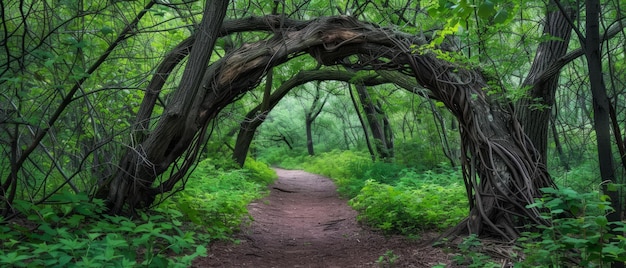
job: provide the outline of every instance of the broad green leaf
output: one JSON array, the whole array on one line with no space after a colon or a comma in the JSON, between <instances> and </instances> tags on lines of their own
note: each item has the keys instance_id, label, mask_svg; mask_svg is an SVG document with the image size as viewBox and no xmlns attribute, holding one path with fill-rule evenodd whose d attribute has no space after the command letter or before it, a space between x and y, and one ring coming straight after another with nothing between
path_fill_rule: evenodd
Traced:
<instances>
[{"instance_id":1,"label":"broad green leaf","mask_svg":"<svg viewBox=\"0 0 626 268\"><path fill-rule=\"evenodd\" d=\"M496 12L495 11L493 2L487 0L481 4L478 8L477 15L483 19L487 19L491 18L492 14Z\"/></svg>"},{"instance_id":2,"label":"broad green leaf","mask_svg":"<svg viewBox=\"0 0 626 268\"><path fill-rule=\"evenodd\" d=\"M500 24L505 22L508 18L508 13L506 9L500 9L495 15L493 19L493 22L497 24Z\"/></svg>"},{"instance_id":3,"label":"broad green leaf","mask_svg":"<svg viewBox=\"0 0 626 268\"><path fill-rule=\"evenodd\" d=\"M100 31L102 34L106 35L114 33L114 31L111 27L105 26L101 28Z\"/></svg>"}]
</instances>

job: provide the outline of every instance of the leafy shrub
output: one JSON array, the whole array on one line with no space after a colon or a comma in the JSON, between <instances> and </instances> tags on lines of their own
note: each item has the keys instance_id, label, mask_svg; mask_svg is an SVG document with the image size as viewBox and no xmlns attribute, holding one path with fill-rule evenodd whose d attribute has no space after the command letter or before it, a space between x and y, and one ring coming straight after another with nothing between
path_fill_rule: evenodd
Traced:
<instances>
[{"instance_id":1,"label":"leafy shrub","mask_svg":"<svg viewBox=\"0 0 626 268\"><path fill-rule=\"evenodd\" d=\"M526 257L519 267L536 267L537 265L555 267L567 267L572 266L572 260L577 261L576 266L583 267L594 267L607 265L611 262L626 262L626 238L621 235L617 235L613 233L624 233L626 229L626 222L609 222L605 216L612 211L608 196L595 193L580 193L570 188L556 189L543 187L544 197L535 201L530 207L547 210L542 216L551 222L552 226L537 226L538 232L527 232L518 240L522 246Z\"/></svg>"},{"instance_id":2,"label":"leafy shrub","mask_svg":"<svg viewBox=\"0 0 626 268\"><path fill-rule=\"evenodd\" d=\"M438 140L429 142L425 140L422 140L422 137L429 137L433 135L421 135L420 137L413 140L405 141L397 141L394 152L397 160L399 164L414 168L421 170L428 170L434 167L444 159L447 159L442 150L432 148L440 148L440 144ZM452 133L452 135L459 135L456 133Z\"/></svg>"},{"instance_id":3,"label":"leafy shrub","mask_svg":"<svg viewBox=\"0 0 626 268\"><path fill-rule=\"evenodd\" d=\"M164 201L160 206L166 208L178 210L183 214L185 219L203 227L203 231L208 233L212 238L222 239L237 230L245 219L249 220L247 206L251 201L262 197L265 190L265 186L276 178L276 173L266 165L259 162L247 160L247 169L234 169L226 170L217 168L214 164L215 160L211 159L205 159L198 164L193 174L189 177L184 190L175 194L170 198Z\"/></svg>"},{"instance_id":4,"label":"leafy shrub","mask_svg":"<svg viewBox=\"0 0 626 268\"><path fill-rule=\"evenodd\" d=\"M414 189L401 188L379 183L372 180L368 180L359 194L348 202L359 213L358 220L377 228L387 233L398 233L407 235L415 234L426 229L437 229L446 228L459 222L467 213L467 202L464 195L464 189L458 185L454 185L447 187L429 184L425 184L418 188Z\"/></svg>"},{"instance_id":5,"label":"leafy shrub","mask_svg":"<svg viewBox=\"0 0 626 268\"><path fill-rule=\"evenodd\" d=\"M401 174L405 168L405 167L395 163L381 162L379 161L373 162L369 160L367 161L352 162L347 166L350 173L353 178L360 178L365 181L369 179L377 181L383 183L392 185L396 183Z\"/></svg>"},{"instance_id":6,"label":"leafy shrub","mask_svg":"<svg viewBox=\"0 0 626 268\"><path fill-rule=\"evenodd\" d=\"M361 190L367 180L373 180L384 183L393 184L397 181L405 167L394 163L380 162L372 162L371 158L364 152L342 151L335 150L330 152L321 154L317 156L309 158L307 162L304 163L304 167L307 171L333 178L337 186L340 195L347 198L354 198Z\"/></svg>"},{"instance_id":7,"label":"leafy shrub","mask_svg":"<svg viewBox=\"0 0 626 268\"><path fill-rule=\"evenodd\" d=\"M303 166L305 170L311 172L332 178L337 179L349 178L354 177L353 171L349 167L355 163L364 163L371 162L371 160L364 152L344 151L333 150L333 151L317 155L313 157L309 157Z\"/></svg>"},{"instance_id":8,"label":"leafy shrub","mask_svg":"<svg viewBox=\"0 0 626 268\"><path fill-rule=\"evenodd\" d=\"M258 155L256 157L259 161L267 163L284 168L289 169L302 169L301 165L305 162L308 157L307 153L302 149L297 148L292 150L282 147L270 147L259 151Z\"/></svg>"},{"instance_id":9,"label":"leafy shrub","mask_svg":"<svg viewBox=\"0 0 626 268\"><path fill-rule=\"evenodd\" d=\"M400 176L395 185L406 188L416 188L426 184L433 184L443 186L458 184L462 181L462 175L459 169L451 167L446 163L441 163L433 170L428 170L420 172L414 169L403 169L399 175Z\"/></svg>"},{"instance_id":10,"label":"leafy shrub","mask_svg":"<svg viewBox=\"0 0 626 268\"><path fill-rule=\"evenodd\" d=\"M454 255L453 259L456 264L463 267L476 268L497 268L502 267L502 264L494 261L490 256L485 254L479 251L483 248L483 244L479 238L474 234L472 234L465 238L464 238L462 242L457 245L459 253Z\"/></svg>"},{"instance_id":11,"label":"leafy shrub","mask_svg":"<svg viewBox=\"0 0 626 268\"><path fill-rule=\"evenodd\" d=\"M0 220L0 266L23 267L188 267L194 258L206 255L206 248L199 242L203 239L193 232L184 231L180 220L182 215L176 211L160 211L150 214L140 213L140 219L132 220L125 217L100 215L104 208L104 203L101 199L88 202L88 197L82 193L77 195L66 193L55 197L54 199L69 203L58 208L44 205L34 205L22 201L16 208L29 217L18 222L5 222Z\"/></svg>"},{"instance_id":12,"label":"leafy shrub","mask_svg":"<svg viewBox=\"0 0 626 268\"><path fill-rule=\"evenodd\" d=\"M250 175L250 179L262 185L266 185L272 183L277 177L277 173L266 164L251 158L247 158L244 165L244 169L248 171Z\"/></svg>"}]
</instances>

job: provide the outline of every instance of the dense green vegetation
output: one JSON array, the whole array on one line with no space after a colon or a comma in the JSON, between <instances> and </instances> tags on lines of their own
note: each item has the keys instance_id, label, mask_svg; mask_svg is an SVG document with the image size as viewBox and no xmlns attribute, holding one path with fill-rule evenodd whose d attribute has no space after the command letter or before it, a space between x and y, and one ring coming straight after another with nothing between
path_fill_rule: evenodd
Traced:
<instances>
[{"instance_id":1,"label":"dense green vegetation","mask_svg":"<svg viewBox=\"0 0 626 268\"><path fill-rule=\"evenodd\" d=\"M592 267L623 264L626 259L624 232L626 168L626 30L626 2L613 0L565 1L442 0L410 1L393 0L173 1L81 1L9 0L0 3L0 266L67 267L136 266L183 267L206 252L207 242L227 238L250 220L245 206L262 195L275 176L269 165L306 170L333 178L340 193L359 214L359 221L385 233L418 237L424 231L456 230L455 234L473 234L452 249L460 253L457 264L478 267L497 265L480 249L487 247L480 239L493 236L516 245L518 267L542 265ZM392 263L392 253L382 259Z\"/></svg>"},{"instance_id":2,"label":"dense green vegetation","mask_svg":"<svg viewBox=\"0 0 626 268\"><path fill-rule=\"evenodd\" d=\"M364 153L332 151L307 159L301 165L304 169L334 178L340 192L359 213L358 220L387 234L401 234L411 237L418 237L422 232L436 230L441 231L458 223L467 215L467 201L460 173L456 168L443 164L425 171L392 163L371 162ZM528 206L542 209L544 217L551 220L552 226L537 226L531 231L525 232L509 252L511 260L515 260L517 267L536 267L540 266L567 267L574 265L574 260L580 260L581 267L593 267L607 265L616 261L626 261L626 237L613 234L626 231L626 221L610 222L606 216L613 211L607 196L599 193L599 187L587 184L597 174L587 162L568 171L555 172L555 178L559 183L560 189L544 188L544 196ZM486 251L480 239L471 235L452 250L458 254L453 258L456 264L469 267L502 267Z\"/></svg>"},{"instance_id":3,"label":"dense green vegetation","mask_svg":"<svg viewBox=\"0 0 626 268\"><path fill-rule=\"evenodd\" d=\"M153 209L139 212L133 217L103 215L104 200L92 199L83 194L61 193L50 198L49 203L34 205L27 202L18 202L16 208L28 218L8 220L0 228L0 266L25 267L189 267L193 259L199 256L206 256L208 243L218 239L226 239L246 222L248 215L247 206L250 201L264 196L267 185L275 180L277 174L266 165L250 159L245 168L239 169L231 160L207 159L200 162L185 189L170 196ZM214 163L223 163L218 169Z\"/></svg>"}]
</instances>

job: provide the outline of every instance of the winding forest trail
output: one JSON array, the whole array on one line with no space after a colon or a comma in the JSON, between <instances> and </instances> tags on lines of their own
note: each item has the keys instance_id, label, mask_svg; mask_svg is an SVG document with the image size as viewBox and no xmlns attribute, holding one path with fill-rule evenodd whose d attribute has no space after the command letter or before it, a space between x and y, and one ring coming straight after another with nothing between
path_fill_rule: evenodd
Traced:
<instances>
[{"instance_id":1,"label":"winding forest trail","mask_svg":"<svg viewBox=\"0 0 626 268\"><path fill-rule=\"evenodd\" d=\"M356 221L356 212L348 206L346 200L339 198L334 185L330 179L303 171L276 169L279 179L270 186L270 195L249 205L249 210L254 220L249 226L245 226L236 238L240 240L239 244L224 242L212 243L207 257L198 259L193 263L195 267L430 267L439 263L447 263L448 256L439 249L428 246L419 246L420 241L410 241L402 237L386 236L360 226ZM378 264L377 260L388 252L393 252L392 256L397 256L392 266L386 261Z\"/></svg>"}]
</instances>

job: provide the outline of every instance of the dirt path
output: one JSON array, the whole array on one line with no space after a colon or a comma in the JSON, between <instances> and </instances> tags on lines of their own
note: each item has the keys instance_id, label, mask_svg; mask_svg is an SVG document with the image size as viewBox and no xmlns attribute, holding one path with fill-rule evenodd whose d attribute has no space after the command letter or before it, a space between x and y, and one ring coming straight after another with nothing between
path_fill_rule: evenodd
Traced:
<instances>
[{"instance_id":1,"label":"dirt path","mask_svg":"<svg viewBox=\"0 0 626 268\"><path fill-rule=\"evenodd\" d=\"M242 242L238 244L223 242L214 243L209 250L209 256L193 262L196 267L411 267L431 267L437 263L446 262L447 255L437 248L417 246L420 241L409 241L401 237L385 237L378 233L367 229L356 223L357 213L348 206L346 200L339 198L334 185L329 179L302 171L295 171L276 169L279 178L270 188L272 193L265 198L249 205L250 212L255 220L236 237ZM397 256L393 266L377 263L378 258L388 252L393 252L388 256Z\"/></svg>"}]
</instances>

